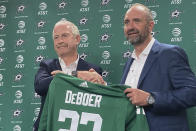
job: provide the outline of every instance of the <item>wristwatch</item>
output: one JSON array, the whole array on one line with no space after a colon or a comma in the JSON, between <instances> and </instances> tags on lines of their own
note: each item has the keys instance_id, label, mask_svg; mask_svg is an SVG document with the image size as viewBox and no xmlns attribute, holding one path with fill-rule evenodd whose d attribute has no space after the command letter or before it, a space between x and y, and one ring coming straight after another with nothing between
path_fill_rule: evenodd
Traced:
<instances>
[{"instance_id":1,"label":"wristwatch","mask_svg":"<svg viewBox=\"0 0 196 131\"><path fill-rule=\"evenodd\" d=\"M148 98L147 97L147 102L149 105L153 105L155 102L155 101L154 97L150 94Z\"/></svg>"},{"instance_id":2,"label":"wristwatch","mask_svg":"<svg viewBox=\"0 0 196 131\"><path fill-rule=\"evenodd\" d=\"M77 77L77 71L72 71L71 75L75 77Z\"/></svg>"}]
</instances>

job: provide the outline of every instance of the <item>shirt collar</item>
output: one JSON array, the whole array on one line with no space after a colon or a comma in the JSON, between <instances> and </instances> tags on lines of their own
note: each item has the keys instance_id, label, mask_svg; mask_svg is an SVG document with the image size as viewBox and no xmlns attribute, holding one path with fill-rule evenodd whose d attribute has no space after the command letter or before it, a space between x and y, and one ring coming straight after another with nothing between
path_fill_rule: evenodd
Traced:
<instances>
[{"instance_id":1,"label":"shirt collar","mask_svg":"<svg viewBox=\"0 0 196 131\"><path fill-rule=\"evenodd\" d=\"M79 55L78 54L76 61L75 61L72 63L71 63L69 67L77 67L79 59ZM57 58L59 59L60 65L65 65L66 68L68 66L66 65L61 57Z\"/></svg>"},{"instance_id":2,"label":"shirt collar","mask_svg":"<svg viewBox=\"0 0 196 131\"><path fill-rule=\"evenodd\" d=\"M152 37L152 38L148 45L147 46L142 52L139 56L139 57L142 56L147 56L149 53L155 41L154 37ZM132 58L137 59L135 52L135 48L131 56Z\"/></svg>"}]
</instances>

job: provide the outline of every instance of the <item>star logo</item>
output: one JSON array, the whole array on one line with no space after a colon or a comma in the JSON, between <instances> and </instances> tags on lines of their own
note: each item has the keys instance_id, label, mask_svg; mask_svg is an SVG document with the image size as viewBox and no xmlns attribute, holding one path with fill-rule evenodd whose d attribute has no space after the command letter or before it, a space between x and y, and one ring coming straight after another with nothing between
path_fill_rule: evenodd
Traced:
<instances>
[{"instance_id":1,"label":"star logo","mask_svg":"<svg viewBox=\"0 0 196 131\"><path fill-rule=\"evenodd\" d=\"M16 117L20 116L23 111L22 111L18 109L14 111L13 116Z\"/></svg>"},{"instance_id":2,"label":"star logo","mask_svg":"<svg viewBox=\"0 0 196 131\"><path fill-rule=\"evenodd\" d=\"M82 53L80 56L81 59L85 60L87 56L85 53Z\"/></svg>"},{"instance_id":3,"label":"star logo","mask_svg":"<svg viewBox=\"0 0 196 131\"><path fill-rule=\"evenodd\" d=\"M44 58L44 57L40 55L41 56L36 57L36 62L41 62Z\"/></svg>"},{"instance_id":4,"label":"star logo","mask_svg":"<svg viewBox=\"0 0 196 131\"><path fill-rule=\"evenodd\" d=\"M20 81L22 77L22 73L21 75L20 73L15 76L15 81Z\"/></svg>"},{"instance_id":5,"label":"star logo","mask_svg":"<svg viewBox=\"0 0 196 131\"><path fill-rule=\"evenodd\" d=\"M38 24L39 29L40 27L44 27L45 23L44 21L40 21Z\"/></svg>"},{"instance_id":6,"label":"star logo","mask_svg":"<svg viewBox=\"0 0 196 131\"><path fill-rule=\"evenodd\" d=\"M109 72L105 70L105 71L102 72L102 77L107 77L109 73Z\"/></svg>"},{"instance_id":7,"label":"star logo","mask_svg":"<svg viewBox=\"0 0 196 131\"><path fill-rule=\"evenodd\" d=\"M151 34L153 37L160 32L158 31L154 32L151 32Z\"/></svg>"},{"instance_id":8,"label":"star logo","mask_svg":"<svg viewBox=\"0 0 196 131\"><path fill-rule=\"evenodd\" d=\"M39 97L41 96L36 93L34 93L34 98L41 98Z\"/></svg>"},{"instance_id":9,"label":"star logo","mask_svg":"<svg viewBox=\"0 0 196 131\"><path fill-rule=\"evenodd\" d=\"M60 8L64 8L67 4L68 3L62 2L57 6Z\"/></svg>"},{"instance_id":10,"label":"star logo","mask_svg":"<svg viewBox=\"0 0 196 131\"><path fill-rule=\"evenodd\" d=\"M178 10L176 10L172 12L171 17L174 18L175 16L175 18L179 17L180 13L183 13L178 11Z\"/></svg>"},{"instance_id":11,"label":"star logo","mask_svg":"<svg viewBox=\"0 0 196 131\"><path fill-rule=\"evenodd\" d=\"M132 53L130 51L126 51L128 52L123 53L123 58L130 58Z\"/></svg>"},{"instance_id":12,"label":"star logo","mask_svg":"<svg viewBox=\"0 0 196 131\"><path fill-rule=\"evenodd\" d=\"M22 39L19 39L18 41L17 39L16 46L21 46L22 45L24 41Z\"/></svg>"},{"instance_id":13,"label":"star logo","mask_svg":"<svg viewBox=\"0 0 196 131\"><path fill-rule=\"evenodd\" d=\"M19 12L23 12L25 8L25 6L24 5L20 5L17 10Z\"/></svg>"},{"instance_id":14,"label":"star logo","mask_svg":"<svg viewBox=\"0 0 196 131\"><path fill-rule=\"evenodd\" d=\"M101 5L106 5L112 0L102 0Z\"/></svg>"},{"instance_id":15,"label":"star logo","mask_svg":"<svg viewBox=\"0 0 196 131\"><path fill-rule=\"evenodd\" d=\"M109 40L108 39L111 37L109 34L103 34L101 37L101 42L105 42Z\"/></svg>"},{"instance_id":16,"label":"star logo","mask_svg":"<svg viewBox=\"0 0 196 131\"><path fill-rule=\"evenodd\" d=\"M0 64L2 64L3 60L0 56Z\"/></svg>"},{"instance_id":17,"label":"star logo","mask_svg":"<svg viewBox=\"0 0 196 131\"><path fill-rule=\"evenodd\" d=\"M87 23L88 19L86 19L85 17L79 20L81 21L80 22L79 21L80 25L85 25Z\"/></svg>"},{"instance_id":18,"label":"star logo","mask_svg":"<svg viewBox=\"0 0 196 131\"><path fill-rule=\"evenodd\" d=\"M2 30L3 29L5 25L1 23L0 24L0 30Z\"/></svg>"}]
</instances>

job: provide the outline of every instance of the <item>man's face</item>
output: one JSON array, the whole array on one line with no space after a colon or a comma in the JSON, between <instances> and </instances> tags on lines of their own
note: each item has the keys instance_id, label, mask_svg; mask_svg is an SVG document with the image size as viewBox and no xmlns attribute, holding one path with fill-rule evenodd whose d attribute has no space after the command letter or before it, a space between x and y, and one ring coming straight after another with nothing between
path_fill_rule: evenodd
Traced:
<instances>
[{"instance_id":1,"label":"man's face","mask_svg":"<svg viewBox=\"0 0 196 131\"><path fill-rule=\"evenodd\" d=\"M149 23L147 22L145 14L142 8L136 7L132 7L134 8L129 9L126 14L124 20L124 33L128 41L134 45L138 45L143 43L149 36L151 32L151 28L149 27Z\"/></svg>"},{"instance_id":2,"label":"man's face","mask_svg":"<svg viewBox=\"0 0 196 131\"><path fill-rule=\"evenodd\" d=\"M72 30L70 25L66 23L61 23L57 25L54 28L53 36L54 44L54 48L59 57L69 56L72 55L72 54L77 52L77 45L79 44L80 40L80 36L76 36L76 37L73 35Z\"/></svg>"}]
</instances>

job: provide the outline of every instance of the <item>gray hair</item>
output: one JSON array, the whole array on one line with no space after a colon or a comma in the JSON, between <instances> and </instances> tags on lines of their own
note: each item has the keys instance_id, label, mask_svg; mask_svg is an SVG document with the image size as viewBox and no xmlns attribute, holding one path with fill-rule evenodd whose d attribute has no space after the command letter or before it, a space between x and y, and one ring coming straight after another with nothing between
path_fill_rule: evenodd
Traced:
<instances>
[{"instance_id":1,"label":"gray hair","mask_svg":"<svg viewBox=\"0 0 196 131\"><path fill-rule=\"evenodd\" d=\"M64 23L62 24L66 24L70 25L72 32L72 33L74 36L75 37L79 35L80 35L80 33L77 26L71 22L65 19L61 19L61 20L57 22L54 26L53 31L53 37L54 35L54 29L56 25L60 24Z\"/></svg>"}]
</instances>

